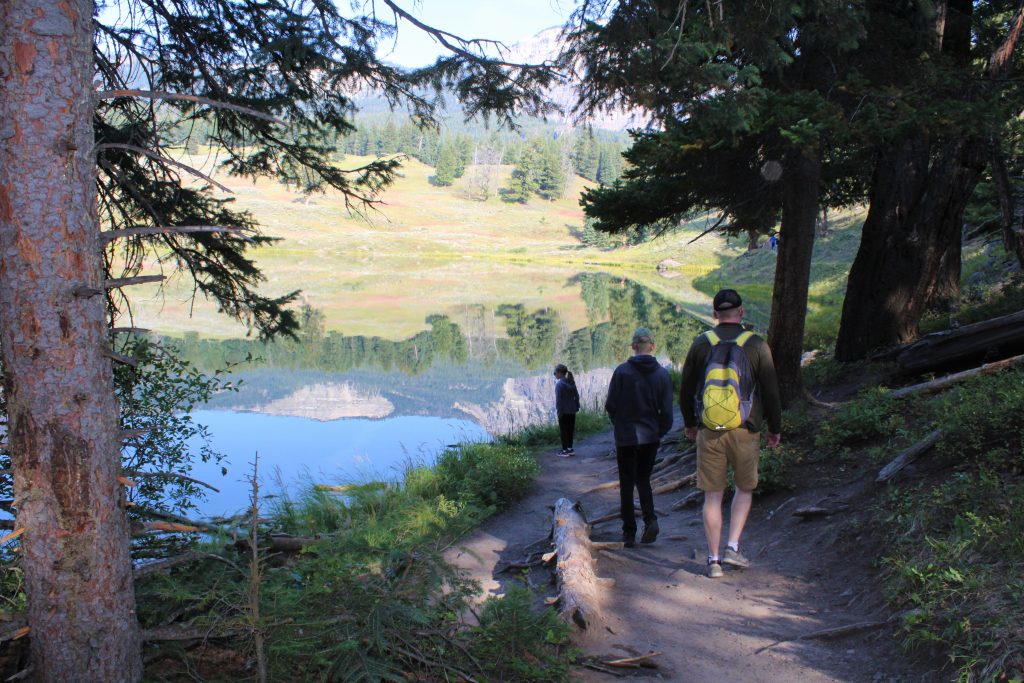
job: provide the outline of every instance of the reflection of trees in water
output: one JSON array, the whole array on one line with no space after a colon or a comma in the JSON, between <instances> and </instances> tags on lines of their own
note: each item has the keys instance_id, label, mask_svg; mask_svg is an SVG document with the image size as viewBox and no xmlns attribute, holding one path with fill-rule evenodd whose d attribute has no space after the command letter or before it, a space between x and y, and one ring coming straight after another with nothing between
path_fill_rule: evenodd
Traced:
<instances>
[{"instance_id":1,"label":"reflection of trees in water","mask_svg":"<svg viewBox=\"0 0 1024 683\"><path fill-rule=\"evenodd\" d=\"M681 362L693 338L704 329L703 323L687 315L679 304L635 282L601 273L580 273L569 282L579 285L589 324L576 330L563 330L563 320L556 310L547 307L530 312L521 304L502 304L492 311L483 306L466 306L455 314L458 323L446 315L430 315L425 319L430 328L400 342L368 336L348 336L336 331L324 331L324 313L305 305L300 312L301 325L297 339L263 342L256 340L208 340L189 333L179 343L184 357L200 367L213 369L255 358L270 367L313 369L336 373L362 368L376 368L388 372L396 370L407 375L420 375L435 364L464 365L469 359L487 364L498 360L516 363L531 372L556 362L563 362L576 373L600 367L611 367L628 357L632 331L640 325L652 329L660 352L675 362ZM505 338L499 338L494 323L504 324Z\"/></svg>"}]
</instances>

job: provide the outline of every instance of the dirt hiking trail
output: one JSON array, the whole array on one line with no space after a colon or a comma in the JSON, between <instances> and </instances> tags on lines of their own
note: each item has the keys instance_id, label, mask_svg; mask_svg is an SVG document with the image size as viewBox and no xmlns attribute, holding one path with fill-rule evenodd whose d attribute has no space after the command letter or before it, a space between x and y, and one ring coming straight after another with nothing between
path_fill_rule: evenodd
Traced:
<instances>
[{"instance_id":1,"label":"dirt hiking trail","mask_svg":"<svg viewBox=\"0 0 1024 683\"><path fill-rule=\"evenodd\" d=\"M791 492L755 498L741 546L753 565L744 571L725 567L725 576L716 580L705 577L706 548L699 503L672 513L671 506L693 488L654 496L661 531L656 543L597 553L596 575L615 579L614 585L603 589L602 621L573 638L583 653L573 680L603 682L630 677L687 682L821 683L833 681L879 683L939 681L943 678L937 670L927 671L896 648L888 619L874 564L877 555L857 533L856 516L870 514L856 505L857 494L872 484L874 472L805 472L815 486L801 485ZM562 496L581 503L590 521L618 509L618 487L586 493L597 485L617 479L611 432L578 441L575 458L558 458L553 451L539 455L542 470L529 494L513 507L490 520L450 550L447 558L481 583L484 595L503 594L506 581L522 581L523 570L506 570L509 564L523 563L534 551L548 550L554 502ZM850 505L851 512L807 521L791 514L801 506L827 505L830 500ZM531 585L549 597L557 595L553 569L534 564L526 574ZM656 668L621 669L604 666L601 662L651 653ZM621 541L621 521L617 518L594 526L590 537L596 541ZM873 622L877 625L829 639L819 634L826 629ZM679 441L682 422L677 413L676 425L665 441ZM676 443L668 443L660 454L676 453ZM728 495L724 514L728 523Z\"/></svg>"}]
</instances>

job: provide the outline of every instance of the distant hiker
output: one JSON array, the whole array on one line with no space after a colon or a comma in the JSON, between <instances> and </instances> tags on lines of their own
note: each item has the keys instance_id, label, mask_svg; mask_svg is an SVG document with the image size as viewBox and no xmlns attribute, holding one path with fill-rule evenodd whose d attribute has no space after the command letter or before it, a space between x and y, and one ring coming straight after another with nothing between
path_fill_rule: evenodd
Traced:
<instances>
[{"instance_id":1,"label":"distant hiker","mask_svg":"<svg viewBox=\"0 0 1024 683\"><path fill-rule=\"evenodd\" d=\"M697 442L697 486L705 492L703 517L708 546L708 575L714 579L723 575L720 562L742 568L749 566L749 560L739 552L739 542L751 507L752 493L758 483L759 442L762 419L768 423L767 448L774 448L780 443L781 407L777 378L770 349L765 341L742 327L741 322L745 312L740 295L733 289L722 289L713 298L713 315L719 325L694 339L684 363L680 401L686 437ZM728 543L720 559L719 552L727 464L733 468L735 491L731 506Z\"/></svg>"},{"instance_id":2,"label":"distant hiker","mask_svg":"<svg viewBox=\"0 0 1024 683\"><path fill-rule=\"evenodd\" d=\"M557 364L554 370L554 376L557 380L555 386L555 405L561 440L562 450L556 454L561 457L569 457L575 455L573 446L576 416L580 409L580 398L573 375L564 364Z\"/></svg>"},{"instance_id":3,"label":"distant hiker","mask_svg":"<svg viewBox=\"0 0 1024 683\"><path fill-rule=\"evenodd\" d=\"M611 378L605 408L613 424L620 485L620 511L623 527L623 540L626 547L634 547L637 527L634 512L633 495L634 487L638 492L645 527L640 540L643 544L655 542L659 531L650 480L660 440L672 427L672 384L667 370L660 365L654 356L655 344L650 330L641 326L634 333L631 344L634 355L616 368Z\"/></svg>"},{"instance_id":4,"label":"distant hiker","mask_svg":"<svg viewBox=\"0 0 1024 683\"><path fill-rule=\"evenodd\" d=\"M778 245L779 239L776 233L772 233L768 241L770 248L772 252L777 252Z\"/></svg>"}]
</instances>

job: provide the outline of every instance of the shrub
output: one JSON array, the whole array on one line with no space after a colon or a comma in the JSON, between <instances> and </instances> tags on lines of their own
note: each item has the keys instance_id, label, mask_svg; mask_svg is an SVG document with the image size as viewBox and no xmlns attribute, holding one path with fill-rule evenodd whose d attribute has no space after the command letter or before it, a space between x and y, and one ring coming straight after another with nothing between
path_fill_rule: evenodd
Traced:
<instances>
[{"instance_id":1,"label":"shrub","mask_svg":"<svg viewBox=\"0 0 1024 683\"><path fill-rule=\"evenodd\" d=\"M504 443L473 443L459 445L445 450L438 459L436 469L443 494L455 500L482 507L503 507L521 497L540 470L535 458L523 447Z\"/></svg>"}]
</instances>

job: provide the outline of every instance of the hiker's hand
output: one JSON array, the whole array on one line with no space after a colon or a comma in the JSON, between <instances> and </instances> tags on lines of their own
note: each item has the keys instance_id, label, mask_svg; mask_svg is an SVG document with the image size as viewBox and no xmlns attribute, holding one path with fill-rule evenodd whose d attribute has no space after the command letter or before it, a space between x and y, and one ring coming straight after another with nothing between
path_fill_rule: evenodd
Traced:
<instances>
[{"instance_id":1,"label":"hiker's hand","mask_svg":"<svg viewBox=\"0 0 1024 683\"><path fill-rule=\"evenodd\" d=\"M768 432L766 440L766 447L770 449L777 447L780 443L781 439L781 433L774 433Z\"/></svg>"},{"instance_id":2,"label":"hiker's hand","mask_svg":"<svg viewBox=\"0 0 1024 683\"><path fill-rule=\"evenodd\" d=\"M685 437L691 441L695 441L697 437L698 431L698 427L686 427L684 430Z\"/></svg>"}]
</instances>

